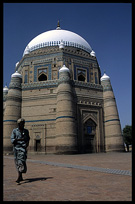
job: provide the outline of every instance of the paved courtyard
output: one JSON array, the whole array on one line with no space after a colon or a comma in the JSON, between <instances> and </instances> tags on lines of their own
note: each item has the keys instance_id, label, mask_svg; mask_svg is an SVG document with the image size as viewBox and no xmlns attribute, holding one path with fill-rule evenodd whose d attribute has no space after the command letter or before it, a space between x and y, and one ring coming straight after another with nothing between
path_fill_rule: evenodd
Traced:
<instances>
[{"instance_id":1,"label":"paved courtyard","mask_svg":"<svg viewBox=\"0 0 135 204\"><path fill-rule=\"evenodd\" d=\"M3 169L3 200L6 201L131 201L132 199L132 166L132 156L131 152L128 153L125 152L121 153L108 153L88 154L66 155L33 155L29 153L28 154L27 164L28 170L26 174L23 174L24 181L22 181L20 185L17 185L15 181L17 178L17 172L14 163L13 156L4 156Z\"/></svg>"}]
</instances>

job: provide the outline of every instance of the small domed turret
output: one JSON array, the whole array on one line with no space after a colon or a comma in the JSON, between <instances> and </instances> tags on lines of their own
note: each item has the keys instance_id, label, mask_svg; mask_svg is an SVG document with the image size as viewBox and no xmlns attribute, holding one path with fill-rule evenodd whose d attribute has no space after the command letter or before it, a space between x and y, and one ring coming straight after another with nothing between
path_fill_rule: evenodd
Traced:
<instances>
[{"instance_id":1,"label":"small domed turret","mask_svg":"<svg viewBox=\"0 0 135 204\"><path fill-rule=\"evenodd\" d=\"M62 39L59 45L59 48L62 49L66 46L64 45L63 41Z\"/></svg>"},{"instance_id":2,"label":"small domed turret","mask_svg":"<svg viewBox=\"0 0 135 204\"><path fill-rule=\"evenodd\" d=\"M6 84L5 87L4 86L3 91L5 94L8 93L8 88Z\"/></svg>"},{"instance_id":3,"label":"small domed turret","mask_svg":"<svg viewBox=\"0 0 135 204\"><path fill-rule=\"evenodd\" d=\"M95 57L96 55L96 54L92 49L92 53L91 51L90 55Z\"/></svg>"},{"instance_id":4,"label":"small domed turret","mask_svg":"<svg viewBox=\"0 0 135 204\"><path fill-rule=\"evenodd\" d=\"M19 60L15 65L15 67L17 67L19 63Z\"/></svg>"}]
</instances>

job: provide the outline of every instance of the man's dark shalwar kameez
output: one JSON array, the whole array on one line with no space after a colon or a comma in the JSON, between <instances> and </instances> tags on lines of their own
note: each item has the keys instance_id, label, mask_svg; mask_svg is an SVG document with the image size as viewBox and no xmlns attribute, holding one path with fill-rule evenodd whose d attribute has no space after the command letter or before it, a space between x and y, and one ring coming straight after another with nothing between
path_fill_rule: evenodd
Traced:
<instances>
[{"instance_id":1,"label":"man's dark shalwar kameez","mask_svg":"<svg viewBox=\"0 0 135 204\"><path fill-rule=\"evenodd\" d=\"M18 171L22 173L26 173L27 169L26 163L27 155L27 147L29 143L29 141L30 139L28 130L24 128L22 134L18 127L12 131L11 139L11 143L14 145L13 148L14 154L16 167ZM24 139L21 141L16 141L16 139Z\"/></svg>"}]
</instances>

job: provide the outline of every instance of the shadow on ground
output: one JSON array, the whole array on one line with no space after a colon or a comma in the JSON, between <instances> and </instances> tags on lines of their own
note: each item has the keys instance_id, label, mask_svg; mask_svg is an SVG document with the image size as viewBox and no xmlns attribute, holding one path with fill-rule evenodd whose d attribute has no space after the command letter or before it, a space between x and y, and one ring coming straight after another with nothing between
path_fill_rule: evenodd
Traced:
<instances>
[{"instance_id":1,"label":"shadow on ground","mask_svg":"<svg viewBox=\"0 0 135 204\"><path fill-rule=\"evenodd\" d=\"M44 181L48 179L52 179L54 177L40 177L38 178L33 178L25 179L20 183L23 184L33 182L40 181Z\"/></svg>"}]
</instances>

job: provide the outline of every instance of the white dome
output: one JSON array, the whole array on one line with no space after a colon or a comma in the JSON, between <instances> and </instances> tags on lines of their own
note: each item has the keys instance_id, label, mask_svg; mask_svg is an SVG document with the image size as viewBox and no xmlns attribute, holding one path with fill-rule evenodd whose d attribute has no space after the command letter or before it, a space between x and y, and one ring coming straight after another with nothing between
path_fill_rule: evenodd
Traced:
<instances>
[{"instance_id":1,"label":"white dome","mask_svg":"<svg viewBox=\"0 0 135 204\"><path fill-rule=\"evenodd\" d=\"M102 81L106 80L110 80L110 77L106 75L106 73L104 73L104 75L99 79Z\"/></svg>"},{"instance_id":2,"label":"white dome","mask_svg":"<svg viewBox=\"0 0 135 204\"><path fill-rule=\"evenodd\" d=\"M59 29L47 31L47 32L42 33L29 42L29 43L26 47L24 51L23 56L26 54L30 53L32 51L43 47L50 46L54 46L59 45L63 40L64 45L67 46L71 46L80 48L90 53L91 53L92 50L90 46L87 42L87 41L82 38L82 37L75 33L67 30L62 30L59 26Z\"/></svg>"},{"instance_id":3,"label":"white dome","mask_svg":"<svg viewBox=\"0 0 135 204\"><path fill-rule=\"evenodd\" d=\"M17 71L11 75L11 78L15 77L22 78L22 75Z\"/></svg>"}]
</instances>

